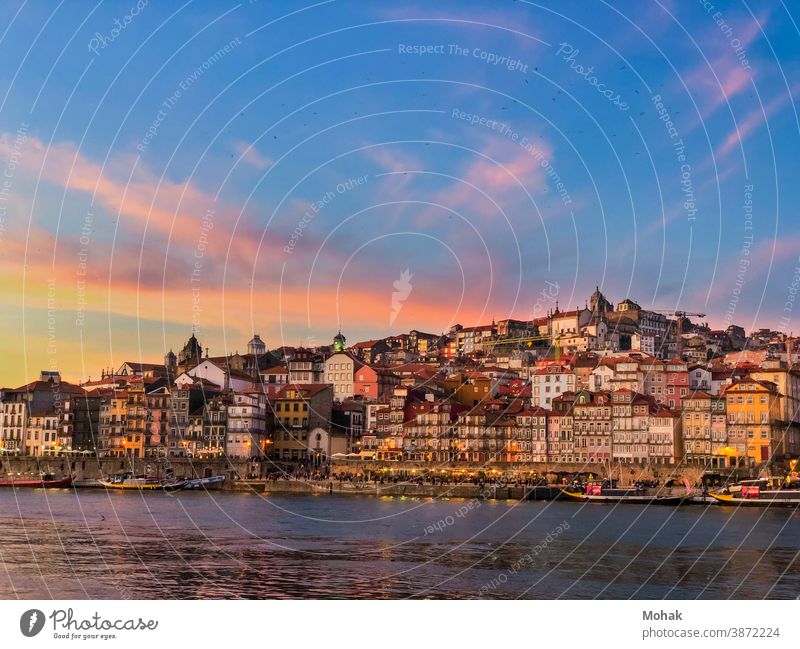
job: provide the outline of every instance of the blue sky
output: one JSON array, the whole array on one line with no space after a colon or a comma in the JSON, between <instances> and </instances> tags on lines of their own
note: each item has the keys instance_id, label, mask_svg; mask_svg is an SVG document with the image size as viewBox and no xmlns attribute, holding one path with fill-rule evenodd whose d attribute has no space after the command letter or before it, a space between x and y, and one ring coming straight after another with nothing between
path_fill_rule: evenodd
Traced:
<instances>
[{"instance_id":1,"label":"blue sky","mask_svg":"<svg viewBox=\"0 0 800 649\"><path fill-rule=\"evenodd\" d=\"M62 4L35 2L5 12L1 23L0 172L9 175L0 245L4 265L3 351L10 360L5 383L20 382L41 368L55 364L76 379L127 360L155 360L186 337L193 324L213 354L242 350L254 330L271 345L327 342L340 325L351 341L417 328L435 332L510 316L528 318L553 306L539 295L554 284L561 308L581 305L597 283L614 302L630 296L648 307L706 312L712 325L795 329L792 284L800 250L798 206L798 41L797 10L778 3L696 2L613 3L447 2L435 3L335 2L223 2ZM411 291L392 322L393 284L409 268Z\"/></svg>"}]
</instances>

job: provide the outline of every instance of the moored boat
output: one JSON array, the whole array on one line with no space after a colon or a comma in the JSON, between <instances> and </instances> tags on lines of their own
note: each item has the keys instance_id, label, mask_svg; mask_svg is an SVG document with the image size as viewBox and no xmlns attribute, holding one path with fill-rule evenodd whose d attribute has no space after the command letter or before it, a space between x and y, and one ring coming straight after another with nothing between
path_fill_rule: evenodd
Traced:
<instances>
[{"instance_id":1,"label":"moored boat","mask_svg":"<svg viewBox=\"0 0 800 649\"><path fill-rule=\"evenodd\" d=\"M112 480L100 480L99 485L109 489L124 490L145 490L152 491L156 490L169 491L176 491L185 488L187 481L174 479L162 480L155 479L144 476L134 476L130 471L116 475Z\"/></svg>"},{"instance_id":2,"label":"moored boat","mask_svg":"<svg viewBox=\"0 0 800 649\"><path fill-rule=\"evenodd\" d=\"M569 499L582 502L621 504L666 505L675 506L691 502L692 493L688 493L680 495L667 494L636 487L632 488L618 488L607 481L589 481L582 490L561 489L561 493Z\"/></svg>"},{"instance_id":3,"label":"moored boat","mask_svg":"<svg viewBox=\"0 0 800 649\"><path fill-rule=\"evenodd\" d=\"M185 481L186 483L184 488L189 490L222 488L221 487L225 480L225 476L217 475L203 478L191 479Z\"/></svg>"},{"instance_id":4,"label":"moored boat","mask_svg":"<svg viewBox=\"0 0 800 649\"><path fill-rule=\"evenodd\" d=\"M792 507L800 507L800 482L797 478L765 477L752 480L746 480L718 491L713 491L709 493L719 504L753 507L767 507L771 506Z\"/></svg>"},{"instance_id":5,"label":"moored boat","mask_svg":"<svg viewBox=\"0 0 800 649\"><path fill-rule=\"evenodd\" d=\"M42 474L39 478L23 477L11 477L0 479L0 487L29 488L65 488L70 486L73 480L72 476L68 476L61 478L56 478L50 474Z\"/></svg>"}]
</instances>

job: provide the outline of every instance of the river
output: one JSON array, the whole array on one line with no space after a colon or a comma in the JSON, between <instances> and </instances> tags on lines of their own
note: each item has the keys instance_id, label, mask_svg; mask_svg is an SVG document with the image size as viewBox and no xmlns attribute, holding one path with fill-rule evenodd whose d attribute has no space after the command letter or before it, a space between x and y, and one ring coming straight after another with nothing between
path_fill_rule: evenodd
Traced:
<instances>
[{"instance_id":1,"label":"river","mask_svg":"<svg viewBox=\"0 0 800 649\"><path fill-rule=\"evenodd\" d=\"M0 492L0 598L128 599L151 598L635 598L795 598L800 592L800 514L790 510L739 509L723 507L659 507L583 505L577 503L457 500L185 492L175 494L106 492L98 490L4 490Z\"/></svg>"}]
</instances>

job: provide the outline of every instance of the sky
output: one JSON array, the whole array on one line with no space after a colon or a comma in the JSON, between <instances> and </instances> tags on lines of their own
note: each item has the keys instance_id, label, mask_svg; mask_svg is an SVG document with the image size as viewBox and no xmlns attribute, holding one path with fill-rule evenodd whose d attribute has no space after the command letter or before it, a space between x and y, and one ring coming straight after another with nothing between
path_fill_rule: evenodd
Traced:
<instances>
[{"instance_id":1,"label":"sky","mask_svg":"<svg viewBox=\"0 0 800 649\"><path fill-rule=\"evenodd\" d=\"M597 285L613 303L630 297L646 308L698 312L712 325L799 331L800 221L798 217L800 9L784 2L405 2L188 2L184 4L124 0L98 3L9 2L0 20L0 321L1 386L19 385L49 368L80 382L127 361L159 362L168 349L178 350L194 328L212 356L244 351L254 332L269 346L327 344L339 328L351 342L417 329L435 333L510 317L525 319L583 305Z\"/></svg>"}]
</instances>

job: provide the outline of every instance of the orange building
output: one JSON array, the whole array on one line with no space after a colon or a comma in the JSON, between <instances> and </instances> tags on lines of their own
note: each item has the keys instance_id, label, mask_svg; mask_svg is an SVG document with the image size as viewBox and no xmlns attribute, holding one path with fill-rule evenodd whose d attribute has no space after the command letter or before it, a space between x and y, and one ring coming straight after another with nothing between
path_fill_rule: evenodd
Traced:
<instances>
[{"instance_id":1,"label":"orange building","mask_svg":"<svg viewBox=\"0 0 800 649\"><path fill-rule=\"evenodd\" d=\"M748 375L727 386L724 391L728 420L728 440L734 448L746 449L747 462L751 465L768 462L782 457L785 451L780 420L780 396L774 383L767 381L759 381Z\"/></svg>"},{"instance_id":2,"label":"orange building","mask_svg":"<svg viewBox=\"0 0 800 649\"><path fill-rule=\"evenodd\" d=\"M464 405L471 407L492 399L494 395L494 383L492 379L480 372L474 371L468 371L464 372L459 372L448 377L444 381L445 389L455 400Z\"/></svg>"}]
</instances>

